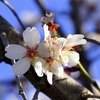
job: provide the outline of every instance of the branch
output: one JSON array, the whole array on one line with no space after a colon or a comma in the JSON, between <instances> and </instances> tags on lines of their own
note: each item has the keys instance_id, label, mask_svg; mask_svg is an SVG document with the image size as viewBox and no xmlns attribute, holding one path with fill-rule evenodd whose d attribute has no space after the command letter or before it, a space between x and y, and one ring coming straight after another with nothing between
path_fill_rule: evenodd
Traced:
<instances>
[{"instance_id":1,"label":"branch","mask_svg":"<svg viewBox=\"0 0 100 100\"><path fill-rule=\"evenodd\" d=\"M89 42L93 43L100 46L100 42L96 40L88 38L85 37L85 39Z\"/></svg>"},{"instance_id":2,"label":"branch","mask_svg":"<svg viewBox=\"0 0 100 100\"><path fill-rule=\"evenodd\" d=\"M19 75L17 75L16 78L17 83L19 90L19 96L20 94L23 98L23 100L28 100L24 91L21 83Z\"/></svg>"},{"instance_id":3,"label":"branch","mask_svg":"<svg viewBox=\"0 0 100 100\"><path fill-rule=\"evenodd\" d=\"M38 96L40 91L37 89L32 100L38 100Z\"/></svg>"},{"instance_id":4,"label":"branch","mask_svg":"<svg viewBox=\"0 0 100 100\"><path fill-rule=\"evenodd\" d=\"M33 67L31 66L28 72L23 75L33 84L31 85L34 85L36 89L38 89L44 93L48 96L53 100L62 100L60 99L67 100L82 100L81 94L85 92L87 92L89 94L93 94L90 91L78 83L73 79L64 73L61 78L54 76L53 79L53 85L49 85L47 81L47 79L45 75L41 78L37 76L35 72ZM16 30L4 19L0 16L0 33L5 32L6 35L5 35L9 43L13 44L14 43L20 44L23 45L23 40L21 40L22 38ZM93 99L91 98L90 100L95 100ZM16 38L17 36L17 40ZM94 99L96 100L98 99Z\"/></svg>"},{"instance_id":5,"label":"branch","mask_svg":"<svg viewBox=\"0 0 100 100\"><path fill-rule=\"evenodd\" d=\"M25 30L25 27L21 21L17 14L13 8L7 0L0 0L2 2L10 9L17 19L21 26L22 26L23 30Z\"/></svg>"},{"instance_id":6,"label":"branch","mask_svg":"<svg viewBox=\"0 0 100 100\"><path fill-rule=\"evenodd\" d=\"M18 44L23 45L24 44L22 40L23 40L23 39L19 32L12 27L0 14L0 34L6 35L4 36L6 37L8 42L9 42L9 44L13 43L14 44ZM3 42L3 43L7 41L6 40L4 41ZM12 38L15 37L17 38ZM7 42L7 44L8 44L8 43Z\"/></svg>"}]
</instances>

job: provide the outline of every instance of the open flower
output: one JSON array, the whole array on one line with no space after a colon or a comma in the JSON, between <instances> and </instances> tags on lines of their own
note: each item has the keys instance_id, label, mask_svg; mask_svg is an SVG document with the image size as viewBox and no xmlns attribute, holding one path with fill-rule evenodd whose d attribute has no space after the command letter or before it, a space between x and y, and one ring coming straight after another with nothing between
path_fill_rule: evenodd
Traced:
<instances>
[{"instance_id":1,"label":"open flower","mask_svg":"<svg viewBox=\"0 0 100 100\"><path fill-rule=\"evenodd\" d=\"M79 34L75 35L73 35L69 34L67 38L60 37L60 38L57 37L49 39L49 43L47 44L49 44L48 48L51 49L52 53L53 51L53 55L52 58L57 60L58 59L61 63L62 64L65 66L67 66L69 64L73 64L74 65L79 63L79 58L80 60L79 55L80 54L75 51L77 45L79 45L86 44L86 40L82 38L84 38L84 35Z\"/></svg>"},{"instance_id":2,"label":"open flower","mask_svg":"<svg viewBox=\"0 0 100 100\"><path fill-rule=\"evenodd\" d=\"M79 45L86 44L86 40L82 38L84 38L84 35L79 34L75 35L72 35L70 33L66 39L64 38L60 39L62 38L59 38L58 41L60 41L62 45L62 48L60 50L60 55L61 61L64 66L67 66L69 64L78 64L79 63L79 59L80 59L79 55L75 50L74 52L73 47Z\"/></svg>"},{"instance_id":3,"label":"open flower","mask_svg":"<svg viewBox=\"0 0 100 100\"><path fill-rule=\"evenodd\" d=\"M40 39L40 36L37 30L35 29L37 28L32 27L34 28L30 28L28 27L23 33L23 37L25 44L26 42L26 47L23 47L19 45L15 44L11 44L6 47L5 50L7 53L6 52L5 56L13 60L18 60L13 66L13 70L16 76L17 75L26 73L29 69L30 68L30 64L33 64L36 59L38 58L38 54L37 49ZM42 68L40 65L39 68L34 68L38 76L41 76L39 77L43 76Z\"/></svg>"}]
</instances>

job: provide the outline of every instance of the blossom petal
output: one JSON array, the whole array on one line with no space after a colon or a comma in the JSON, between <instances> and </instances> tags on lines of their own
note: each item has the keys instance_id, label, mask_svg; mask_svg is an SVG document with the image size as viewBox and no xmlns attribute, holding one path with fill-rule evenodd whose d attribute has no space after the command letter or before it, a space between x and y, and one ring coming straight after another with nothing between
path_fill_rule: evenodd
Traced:
<instances>
[{"instance_id":1,"label":"blossom petal","mask_svg":"<svg viewBox=\"0 0 100 100\"><path fill-rule=\"evenodd\" d=\"M62 51L60 55L60 58L63 65L66 66L68 65L69 59L67 54L66 51Z\"/></svg>"},{"instance_id":2,"label":"blossom petal","mask_svg":"<svg viewBox=\"0 0 100 100\"><path fill-rule=\"evenodd\" d=\"M57 43L62 44L65 42L66 42L66 38L60 37L62 38L58 38L56 41Z\"/></svg>"},{"instance_id":3,"label":"blossom petal","mask_svg":"<svg viewBox=\"0 0 100 100\"><path fill-rule=\"evenodd\" d=\"M60 62L55 60L54 60L51 66L51 70L53 74L59 77L62 76L62 75L64 71L63 72L63 67L62 67Z\"/></svg>"},{"instance_id":4,"label":"blossom petal","mask_svg":"<svg viewBox=\"0 0 100 100\"><path fill-rule=\"evenodd\" d=\"M51 85L54 83L52 82L53 80L52 81L53 73L52 72L46 71L45 74L46 74L48 83Z\"/></svg>"},{"instance_id":5,"label":"blossom petal","mask_svg":"<svg viewBox=\"0 0 100 100\"><path fill-rule=\"evenodd\" d=\"M66 41L66 39L64 38L57 38L54 42L54 44L52 46L57 50L61 49L63 46L63 45Z\"/></svg>"},{"instance_id":6,"label":"blossom petal","mask_svg":"<svg viewBox=\"0 0 100 100\"><path fill-rule=\"evenodd\" d=\"M18 75L26 73L29 69L30 67L30 63L28 59L26 58L22 59L21 59L16 62L13 66L13 70L15 75Z\"/></svg>"},{"instance_id":7,"label":"blossom petal","mask_svg":"<svg viewBox=\"0 0 100 100\"><path fill-rule=\"evenodd\" d=\"M51 56L52 55L52 51L50 50L50 46L47 41L45 41L40 44L39 45L37 50L40 56L45 57L43 58L47 58Z\"/></svg>"},{"instance_id":8,"label":"blossom petal","mask_svg":"<svg viewBox=\"0 0 100 100\"><path fill-rule=\"evenodd\" d=\"M24 42L30 47L33 47L40 42L40 35L36 28L34 27L30 28L29 26L23 33Z\"/></svg>"},{"instance_id":9,"label":"blossom petal","mask_svg":"<svg viewBox=\"0 0 100 100\"><path fill-rule=\"evenodd\" d=\"M69 64L78 64L79 62L80 56L79 58L79 53L78 53L74 51L67 51L67 53L69 60Z\"/></svg>"},{"instance_id":10,"label":"blossom petal","mask_svg":"<svg viewBox=\"0 0 100 100\"><path fill-rule=\"evenodd\" d=\"M50 30L49 32L48 27L45 23L43 26L44 30L44 40L46 40L50 35Z\"/></svg>"},{"instance_id":11,"label":"blossom petal","mask_svg":"<svg viewBox=\"0 0 100 100\"><path fill-rule=\"evenodd\" d=\"M8 45L5 49L5 50L7 53L5 55L6 57L12 59L12 60L17 59L19 59L23 57L26 50L25 48L19 45L15 44L10 44L12 45Z\"/></svg>"},{"instance_id":12,"label":"blossom petal","mask_svg":"<svg viewBox=\"0 0 100 100\"><path fill-rule=\"evenodd\" d=\"M71 35L70 33L66 39L67 39L67 46L76 46L77 45L86 44L86 40L82 38L84 38L84 35L79 34L75 35Z\"/></svg>"},{"instance_id":13,"label":"blossom petal","mask_svg":"<svg viewBox=\"0 0 100 100\"><path fill-rule=\"evenodd\" d=\"M53 58L56 59L60 54L63 47L64 42L65 44L66 39L64 38L57 38L54 42L54 44L51 44L53 52Z\"/></svg>"},{"instance_id":14,"label":"blossom petal","mask_svg":"<svg viewBox=\"0 0 100 100\"><path fill-rule=\"evenodd\" d=\"M45 65L45 60L41 58L39 58L33 62L36 62L34 63L34 67L35 71L39 77L42 77L43 75L43 68Z\"/></svg>"}]
</instances>

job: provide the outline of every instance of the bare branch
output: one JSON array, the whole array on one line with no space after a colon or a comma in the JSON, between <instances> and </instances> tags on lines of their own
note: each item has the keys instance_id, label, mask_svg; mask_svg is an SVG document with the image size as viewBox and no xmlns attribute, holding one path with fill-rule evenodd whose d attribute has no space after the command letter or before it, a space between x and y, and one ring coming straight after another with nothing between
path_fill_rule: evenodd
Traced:
<instances>
[{"instance_id":1,"label":"bare branch","mask_svg":"<svg viewBox=\"0 0 100 100\"><path fill-rule=\"evenodd\" d=\"M19 90L19 95L21 95L23 99L24 100L28 100L25 93L23 89L19 75L17 75L16 78L17 83Z\"/></svg>"},{"instance_id":2,"label":"bare branch","mask_svg":"<svg viewBox=\"0 0 100 100\"><path fill-rule=\"evenodd\" d=\"M45 15L48 10L47 11L41 0L35 0L35 1L37 4L37 6L38 4L40 8L43 15ZM34 0L33 0L33 1L34 1Z\"/></svg>"},{"instance_id":3,"label":"bare branch","mask_svg":"<svg viewBox=\"0 0 100 100\"><path fill-rule=\"evenodd\" d=\"M25 30L25 27L21 21L17 14L13 8L7 0L0 0L2 2L10 9L17 19L21 26L22 26L23 30Z\"/></svg>"},{"instance_id":4,"label":"bare branch","mask_svg":"<svg viewBox=\"0 0 100 100\"><path fill-rule=\"evenodd\" d=\"M89 42L93 43L100 46L100 42L93 39L87 38L85 36L85 39Z\"/></svg>"},{"instance_id":5,"label":"bare branch","mask_svg":"<svg viewBox=\"0 0 100 100\"><path fill-rule=\"evenodd\" d=\"M32 100L38 100L38 96L40 91L38 90L40 89L37 89Z\"/></svg>"}]
</instances>

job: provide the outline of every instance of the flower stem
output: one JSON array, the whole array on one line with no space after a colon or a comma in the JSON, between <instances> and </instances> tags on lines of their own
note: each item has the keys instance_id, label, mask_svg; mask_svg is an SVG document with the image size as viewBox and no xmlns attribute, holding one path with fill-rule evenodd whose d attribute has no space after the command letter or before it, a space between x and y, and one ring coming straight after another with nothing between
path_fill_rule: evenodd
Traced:
<instances>
[{"instance_id":1,"label":"flower stem","mask_svg":"<svg viewBox=\"0 0 100 100\"><path fill-rule=\"evenodd\" d=\"M85 69L81 63L78 64L78 65L80 69L80 70L82 73L88 80L93 86L95 86L96 89L100 91L100 89L97 84L93 81L91 77Z\"/></svg>"},{"instance_id":2,"label":"flower stem","mask_svg":"<svg viewBox=\"0 0 100 100\"><path fill-rule=\"evenodd\" d=\"M93 43L99 46L100 46L100 42L96 40L89 38L85 37L85 39L89 42Z\"/></svg>"}]
</instances>

